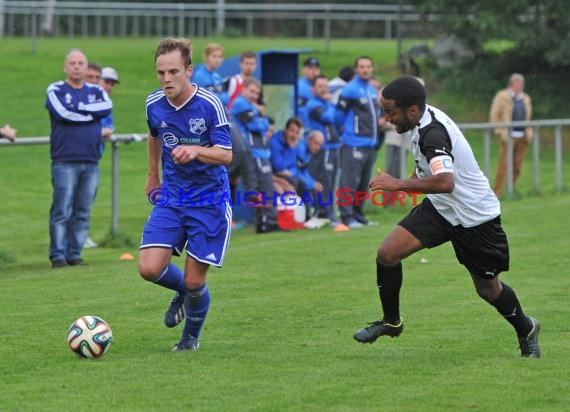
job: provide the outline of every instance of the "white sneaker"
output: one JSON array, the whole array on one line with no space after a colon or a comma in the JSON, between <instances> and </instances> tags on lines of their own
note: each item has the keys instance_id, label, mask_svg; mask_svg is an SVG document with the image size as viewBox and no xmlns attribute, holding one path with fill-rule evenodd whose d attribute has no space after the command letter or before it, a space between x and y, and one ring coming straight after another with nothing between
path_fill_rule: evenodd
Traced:
<instances>
[{"instance_id":1,"label":"white sneaker","mask_svg":"<svg viewBox=\"0 0 570 412\"><path fill-rule=\"evenodd\" d=\"M319 229L321 228L330 222L330 220L325 218L312 217L307 221L304 223L304 227L308 229Z\"/></svg>"},{"instance_id":2,"label":"white sneaker","mask_svg":"<svg viewBox=\"0 0 570 412\"><path fill-rule=\"evenodd\" d=\"M94 248L98 247L98 244L94 242L94 241L89 238L87 238L84 244L84 248Z\"/></svg>"},{"instance_id":3,"label":"white sneaker","mask_svg":"<svg viewBox=\"0 0 570 412\"><path fill-rule=\"evenodd\" d=\"M365 225L355 220L352 221L347 224L347 226L351 229L359 229L365 227Z\"/></svg>"}]
</instances>

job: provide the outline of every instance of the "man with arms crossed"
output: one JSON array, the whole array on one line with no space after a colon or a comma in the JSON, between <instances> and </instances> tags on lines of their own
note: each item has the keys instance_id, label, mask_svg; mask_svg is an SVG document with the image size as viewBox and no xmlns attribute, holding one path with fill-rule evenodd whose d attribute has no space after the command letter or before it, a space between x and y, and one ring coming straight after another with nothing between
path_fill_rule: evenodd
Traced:
<instances>
[{"instance_id":1,"label":"man with arms crossed","mask_svg":"<svg viewBox=\"0 0 570 412\"><path fill-rule=\"evenodd\" d=\"M434 107L425 104L426 94L423 86L415 77L405 76L396 79L382 90L381 103L387 120L394 125L398 133L411 132L411 148L417 167L411 179L397 179L385 173L380 173L372 178L369 185L370 190L405 191L420 191L428 194L427 198L407 215L384 241L377 253L377 285L384 315L382 319L356 332L353 339L363 343L371 343L383 335L398 337L404 329L399 309L399 294L402 283L402 260L425 247L432 248L451 240L457 259L469 270L478 295L492 305L516 329L522 357L539 358L541 353L538 343L539 325L537 320L525 315L514 291L498 279L499 272L509 270L509 254L507 238L501 226L499 201L491 189L488 181L479 168L469 145L458 127L446 114Z\"/></svg>"},{"instance_id":2,"label":"man with arms crossed","mask_svg":"<svg viewBox=\"0 0 570 412\"><path fill-rule=\"evenodd\" d=\"M173 347L175 351L189 350L194 351L199 348L199 335L209 307L210 295L206 283L206 275L210 265L221 267L229 243L232 213L229 201L229 184L225 166L232 161L232 149L228 123L224 108L216 95L187 81L192 74L191 55L191 45L188 40L168 38L160 42L155 55L156 71L161 88L149 95L146 101L146 113L149 130L148 143L148 176L145 189L150 199L155 205L144 227L140 247L139 272L144 279L175 291L176 295L166 313L164 321L167 327L174 327L186 317L180 341ZM184 273L170 261L172 254L185 246L187 251ZM159 176L159 163L162 164L162 183Z\"/></svg>"},{"instance_id":3,"label":"man with arms crossed","mask_svg":"<svg viewBox=\"0 0 570 412\"><path fill-rule=\"evenodd\" d=\"M66 55L64 63L65 80L50 84L47 90L47 97L45 105L50 117L51 131L50 135L51 173L53 193L49 224L50 232L49 256L53 268L61 268L70 265L84 265L81 255L89 231L91 211L99 183L99 172L98 163L101 157L101 146L102 142L101 119L110 113L113 105L106 92L98 85L86 82L88 68L87 57L78 49L73 49Z\"/></svg>"}]
</instances>

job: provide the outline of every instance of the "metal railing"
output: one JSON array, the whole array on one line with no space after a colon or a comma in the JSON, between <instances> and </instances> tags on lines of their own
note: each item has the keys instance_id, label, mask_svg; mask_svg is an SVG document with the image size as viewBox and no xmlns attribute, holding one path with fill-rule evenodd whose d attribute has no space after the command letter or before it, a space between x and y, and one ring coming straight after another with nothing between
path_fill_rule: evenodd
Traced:
<instances>
[{"instance_id":1,"label":"metal railing","mask_svg":"<svg viewBox=\"0 0 570 412\"><path fill-rule=\"evenodd\" d=\"M459 123L458 127L463 131L472 130L483 131L483 171L488 178L490 176L491 160L491 141L494 128L506 128L510 130L515 127L532 127L534 131L534 136L532 144L533 162L533 189L538 192L540 184L539 166L540 162L540 129L547 127L554 128L555 187L557 192L563 191L563 153L562 128L570 125L570 119L554 119L548 120L521 121L506 123ZM111 197L111 233L116 234L118 230L119 218L119 151L120 143L126 143L146 141L147 133L114 134L106 143L112 145L111 158L111 174L112 178ZM31 137L27 138L19 138L14 142L10 142L5 139L0 139L0 147L5 147L27 145L43 145L51 143L49 137ZM507 144L507 153L509 153L507 165L507 194L512 195L514 190L513 175L513 139L509 138ZM402 149L402 164L406 171L406 151Z\"/></svg>"},{"instance_id":2,"label":"metal railing","mask_svg":"<svg viewBox=\"0 0 570 412\"><path fill-rule=\"evenodd\" d=\"M397 22L433 21L433 16L423 16L415 11L415 6L400 4L382 4L376 5L362 4L296 3L279 4L267 3L228 3L224 2L208 3L187 3L89 2L71 1L67 2L43 1L16 1L0 0L0 37L4 35L32 37L41 33L47 33L55 35L108 36L153 36L176 35L208 36L224 33L229 23L241 22L241 27L245 27L244 35L253 36L256 23L265 20L278 20L305 21L305 37L313 37L315 30L315 22L321 23L324 38L331 36L331 22L356 22L360 25L383 23L384 38L390 39L395 37L394 30Z\"/></svg>"},{"instance_id":3,"label":"metal railing","mask_svg":"<svg viewBox=\"0 0 570 412\"><path fill-rule=\"evenodd\" d=\"M119 147L120 143L128 143L145 141L147 137L146 133L133 133L129 134L120 134L114 135L105 142L111 145L111 175L112 179L111 188L111 234L118 234L119 218ZM0 139L0 147L31 145L45 145L50 143L50 137L31 137L27 138L19 138L12 142L5 139Z\"/></svg>"}]
</instances>

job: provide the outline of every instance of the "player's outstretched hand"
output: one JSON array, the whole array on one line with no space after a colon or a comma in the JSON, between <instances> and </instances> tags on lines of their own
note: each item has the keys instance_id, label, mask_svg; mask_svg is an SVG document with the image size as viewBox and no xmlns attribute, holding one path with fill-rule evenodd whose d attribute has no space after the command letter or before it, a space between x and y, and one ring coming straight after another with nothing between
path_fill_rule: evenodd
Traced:
<instances>
[{"instance_id":1,"label":"player's outstretched hand","mask_svg":"<svg viewBox=\"0 0 570 412\"><path fill-rule=\"evenodd\" d=\"M390 175L379 170L378 171L377 175L373 176L368 185L369 189L373 191L385 190L390 191L395 191L399 190L399 180Z\"/></svg>"}]
</instances>

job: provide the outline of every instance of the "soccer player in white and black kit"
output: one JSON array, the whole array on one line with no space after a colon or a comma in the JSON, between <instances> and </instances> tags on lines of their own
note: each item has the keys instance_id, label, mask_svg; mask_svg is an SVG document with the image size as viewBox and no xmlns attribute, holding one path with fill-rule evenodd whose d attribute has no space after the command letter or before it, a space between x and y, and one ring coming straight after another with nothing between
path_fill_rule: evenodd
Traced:
<instances>
[{"instance_id":1,"label":"soccer player in white and black kit","mask_svg":"<svg viewBox=\"0 0 570 412\"><path fill-rule=\"evenodd\" d=\"M383 312L383 318L356 332L353 339L363 343L371 343L383 335L398 337L404 329L399 309L399 295L402 282L402 260L423 248L433 248L451 240L458 261L466 267L470 273L479 296L492 305L516 329L522 357L539 358L541 353L538 342L539 322L535 319L525 315L514 291L499 280L498 273L509 270L509 254L507 238L501 226L500 213L500 204L479 167L467 141L458 127L446 114L434 107L425 104L426 94L423 86L415 77L406 76L395 79L382 90L381 103L387 120L395 126L398 133L411 132L411 148L416 164L416 171L410 179L397 179L386 173L380 173L372 178L369 185L370 190L401 191L420 191L427 194L427 198L404 218L386 238L377 253L377 284Z\"/></svg>"}]
</instances>

